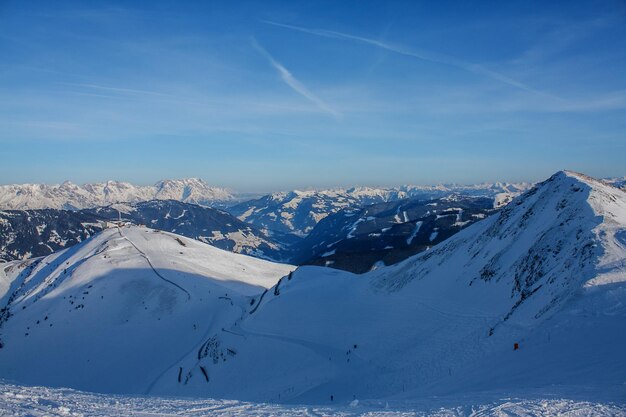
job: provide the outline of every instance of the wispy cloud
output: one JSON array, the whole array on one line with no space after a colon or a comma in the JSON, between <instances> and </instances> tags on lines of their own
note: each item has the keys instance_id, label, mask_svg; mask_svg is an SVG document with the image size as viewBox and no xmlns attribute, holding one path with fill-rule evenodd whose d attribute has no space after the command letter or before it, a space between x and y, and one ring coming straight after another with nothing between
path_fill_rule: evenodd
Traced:
<instances>
[{"instance_id":1,"label":"wispy cloud","mask_svg":"<svg viewBox=\"0 0 626 417\"><path fill-rule=\"evenodd\" d=\"M468 62L446 55L429 51L415 49L400 45L384 42L374 39L354 35L335 31L320 29L313 29L271 21L263 20L263 22L272 25L323 37L359 42L371 45L393 52L425 61L447 65L459 68L472 73L490 78L517 88L522 90L557 99L559 98L550 94L531 87L519 81L487 68L481 65Z\"/></svg>"},{"instance_id":2,"label":"wispy cloud","mask_svg":"<svg viewBox=\"0 0 626 417\"><path fill-rule=\"evenodd\" d=\"M142 95L154 96L165 97L177 97L172 95L153 91L127 88L110 86L93 84L81 83L60 83L65 85L84 88L91 89L100 90L110 92L123 94Z\"/></svg>"},{"instance_id":3,"label":"wispy cloud","mask_svg":"<svg viewBox=\"0 0 626 417\"><path fill-rule=\"evenodd\" d=\"M302 96L315 104L319 109L332 115L336 118L340 118L341 114L330 107L323 101L315 95L304 85L292 75L290 71L285 68L282 64L275 60L271 54L261 46L255 38L252 38L252 45L257 51L267 58L270 63L278 72L280 74L281 78L289 87Z\"/></svg>"}]
</instances>

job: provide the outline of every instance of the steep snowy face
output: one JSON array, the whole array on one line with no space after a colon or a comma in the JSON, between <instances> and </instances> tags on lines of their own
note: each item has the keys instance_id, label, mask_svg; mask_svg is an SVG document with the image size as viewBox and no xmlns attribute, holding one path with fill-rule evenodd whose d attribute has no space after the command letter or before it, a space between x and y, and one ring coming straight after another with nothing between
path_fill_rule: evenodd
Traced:
<instances>
[{"instance_id":1,"label":"steep snowy face","mask_svg":"<svg viewBox=\"0 0 626 417\"><path fill-rule=\"evenodd\" d=\"M453 184L449 184L434 186L420 186L408 185L400 187L399 190L403 191L408 197L431 198L441 198L453 194L461 194L466 196L479 197L489 197L494 199L494 208L503 207L513 199L531 188L534 184L525 182L519 183L510 183L497 182L493 183L486 183L466 185Z\"/></svg>"},{"instance_id":2,"label":"steep snowy face","mask_svg":"<svg viewBox=\"0 0 626 417\"><path fill-rule=\"evenodd\" d=\"M425 278L443 280L462 271L462 283L475 288L477 292L497 290L509 297L497 297L507 310L503 321L516 316L519 320L536 319L556 308L582 287L592 282L601 282L607 264L615 266L618 274L624 274L619 261L624 259L624 246L620 236L626 224L626 195L623 191L577 173L559 172L514 201L497 214L460 233L432 250L392 269L382 270L375 280L377 286L393 291L401 289L412 281L419 281Z\"/></svg>"},{"instance_id":3,"label":"steep snowy face","mask_svg":"<svg viewBox=\"0 0 626 417\"><path fill-rule=\"evenodd\" d=\"M428 199L441 198L455 194L461 194L466 196L492 198L494 207L502 207L513 198L531 187L531 184L523 183L515 184L495 183L493 184L421 186L403 186L395 188L382 188L360 187L314 191L298 191L274 193L255 200L247 201L228 208L229 212L241 219L259 227L303 236L311 232L317 223L331 214L347 209L356 209L371 205L411 198L416 199Z\"/></svg>"},{"instance_id":4,"label":"steep snowy face","mask_svg":"<svg viewBox=\"0 0 626 417\"><path fill-rule=\"evenodd\" d=\"M154 382L171 370L176 382L179 377L178 362L189 354L193 357L204 343L226 323L236 320L252 297L273 285L294 268L224 251L191 239L142 227L125 227L105 230L93 238L71 248L37 260L12 262L0 266L0 373L1 377L28 383L81 388L94 391L147 393ZM180 374L181 381L187 378L188 369Z\"/></svg>"},{"instance_id":5,"label":"steep snowy face","mask_svg":"<svg viewBox=\"0 0 626 417\"><path fill-rule=\"evenodd\" d=\"M283 280L251 309L247 318L231 329L245 336L245 342L230 334L219 335L219 341L239 351L235 361L205 365L216 381L208 390L218 395L269 400L318 401L349 401L355 397L416 396L509 388L544 388L555 385L621 386L626 369L623 353L626 333L626 195L622 191L579 174L560 172L512 202L503 211L471 226L436 247L396 265L358 276L322 268L302 267ZM190 380L190 390L203 390L202 384Z\"/></svg>"},{"instance_id":6,"label":"steep snowy face","mask_svg":"<svg viewBox=\"0 0 626 417\"><path fill-rule=\"evenodd\" d=\"M184 179L180 180L163 180L152 186L138 186L125 182L109 181L102 183L85 184L81 186L68 182L58 185L28 184L0 186L0 208L7 210L44 209L46 208L75 210L107 205L120 202L137 202L158 199L170 199L208 206L221 205L236 199L230 191L222 188L211 187L204 181L197 179Z\"/></svg>"}]
</instances>

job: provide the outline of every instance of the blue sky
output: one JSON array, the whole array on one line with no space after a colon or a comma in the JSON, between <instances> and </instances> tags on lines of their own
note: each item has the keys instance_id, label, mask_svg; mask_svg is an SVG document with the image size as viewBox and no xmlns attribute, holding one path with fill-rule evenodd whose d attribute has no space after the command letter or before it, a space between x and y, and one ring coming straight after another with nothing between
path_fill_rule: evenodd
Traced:
<instances>
[{"instance_id":1,"label":"blue sky","mask_svg":"<svg viewBox=\"0 0 626 417\"><path fill-rule=\"evenodd\" d=\"M385 185L541 179L560 169L578 170L597 177L626 175L626 5L622 1L566 2L385 2L381 1L205 2L30 2L0 0L0 183L124 180L148 185L162 178L201 177L213 184L248 191L351 185Z\"/></svg>"}]
</instances>

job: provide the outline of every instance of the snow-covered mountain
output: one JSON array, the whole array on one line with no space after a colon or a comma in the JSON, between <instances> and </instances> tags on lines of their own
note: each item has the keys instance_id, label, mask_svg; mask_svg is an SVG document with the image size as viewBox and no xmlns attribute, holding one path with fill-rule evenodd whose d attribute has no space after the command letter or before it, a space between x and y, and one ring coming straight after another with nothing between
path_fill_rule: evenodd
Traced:
<instances>
[{"instance_id":1,"label":"snow-covered mountain","mask_svg":"<svg viewBox=\"0 0 626 417\"><path fill-rule=\"evenodd\" d=\"M8 261L48 255L54 252L77 244L102 230L101 219L89 213L51 209L43 209L39 210L14 210L0 211L0 261Z\"/></svg>"},{"instance_id":2,"label":"snow-covered mountain","mask_svg":"<svg viewBox=\"0 0 626 417\"><path fill-rule=\"evenodd\" d=\"M73 210L108 205L120 202L137 202L157 199L162 200L174 200L207 206L219 206L236 201L236 197L230 190L209 186L204 180L191 178L179 180L163 180L158 182L153 186L138 186L125 182L111 181L80 185L74 184L68 181L58 185L33 184L7 185L0 186L0 209L9 210L42 209L47 208Z\"/></svg>"},{"instance_id":3,"label":"snow-covered mountain","mask_svg":"<svg viewBox=\"0 0 626 417\"><path fill-rule=\"evenodd\" d=\"M209 388L199 378L189 382L191 392L207 391L216 396L233 396L305 402L326 401L349 401L353 398L418 396L500 389L531 388L548 389L554 385L602 387L621 387L626 373L623 346L626 341L626 193L579 174L560 172L520 197L498 213L467 228L432 249L396 265L360 275L314 267L302 267L267 293L243 320L228 328L246 338L228 333L215 334L221 344L238 351L237 359L223 363L203 362L213 377ZM167 392L168 386L165 380L155 387L155 392ZM246 373L245 369L254 369L254 377Z\"/></svg>"},{"instance_id":4,"label":"snow-covered mountain","mask_svg":"<svg viewBox=\"0 0 626 417\"><path fill-rule=\"evenodd\" d=\"M288 233L306 234L320 220L329 214L348 207L362 207L366 205L412 197L427 198L438 198L455 192L467 195L493 197L499 206L531 185L523 183L517 184L496 183L465 186L453 185L427 186L405 186L394 188L357 187L353 188L316 191L296 191L275 193L247 201L255 196L250 194L240 194L224 188L212 187L200 179L191 178L178 180L162 180L151 186L139 186L124 182L114 181L77 185L68 181L58 185L30 184L0 185L0 210L58 209L75 210L104 206L124 202L132 203L153 200L173 200L205 206L223 208L235 205L230 211L242 220L260 227Z\"/></svg>"},{"instance_id":5,"label":"snow-covered mountain","mask_svg":"<svg viewBox=\"0 0 626 417\"><path fill-rule=\"evenodd\" d=\"M399 263L360 275L322 267L302 267L289 274L291 268L220 251L191 240L142 228L111 229L70 249L37 261L13 262L3 266L0 284L2 311L0 377L27 384L65 386L101 392L162 394L172 396L197 395L268 402L345 403L363 398L401 399L454 394L469 396L478 391L552 390L554 386L580 396L622 390L626 368L622 347L626 344L626 192L579 174L560 172L521 196L494 215L472 225L429 250Z\"/></svg>"},{"instance_id":6,"label":"snow-covered mountain","mask_svg":"<svg viewBox=\"0 0 626 417\"><path fill-rule=\"evenodd\" d=\"M410 198L419 199L427 199L440 198L454 194L461 194L467 196L493 198L495 207L501 207L507 203L513 198L533 186L527 183L510 184L506 183L494 183L492 184L420 186L404 186L393 188L381 188L359 187L344 189L280 192L267 195L255 200L247 201L225 208L240 219L260 227L288 233L293 233L303 236L307 235L319 221L329 215L348 208L361 208L368 205Z\"/></svg>"},{"instance_id":7,"label":"snow-covered mountain","mask_svg":"<svg viewBox=\"0 0 626 417\"><path fill-rule=\"evenodd\" d=\"M5 378L44 383L55 386L81 386L94 391L111 390L118 392L145 392L153 382L162 378L170 367L189 352L195 354L220 324L229 322L240 315L242 305L249 305L252 296L273 285L292 270L292 266L273 263L224 251L191 239L142 227L111 228L74 247L37 260L11 262L0 267L1 340L0 359L0 375ZM236 353L224 351L224 355L229 358Z\"/></svg>"},{"instance_id":8,"label":"snow-covered mountain","mask_svg":"<svg viewBox=\"0 0 626 417\"><path fill-rule=\"evenodd\" d=\"M493 199L485 197L470 197L454 194L446 197L427 200L417 199L407 199L371 205L358 209L345 209L330 215L320 221L306 237L296 245L294 263L328 266L358 273L362 273L381 265L391 265L430 248L475 222L482 219L496 211L493 207Z\"/></svg>"},{"instance_id":9,"label":"snow-covered mountain","mask_svg":"<svg viewBox=\"0 0 626 417\"><path fill-rule=\"evenodd\" d=\"M292 256L292 246L301 240L297 236L266 230L262 230L248 223L242 221L224 211L213 208L179 202L174 200L152 200L152 201L129 204L120 204L92 209L81 210L81 213L91 213L99 218L114 219L118 218L118 210L122 213L122 217L136 224L144 224L150 227L178 234L205 242L222 249L259 258L281 262L288 261Z\"/></svg>"},{"instance_id":10,"label":"snow-covered mountain","mask_svg":"<svg viewBox=\"0 0 626 417\"><path fill-rule=\"evenodd\" d=\"M222 249L270 260L283 261L291 258L291 247L299 238L277 232L264 231L244 222L221 210L170 200L154 200L146 202L117 204L110 206L74 211L49 209L35 210L14 210L0 211L0 260L13 260L48 255L55 251L77 244L101 230L103 220L117 220L121 212L123 219L136 224L145 224L157 229L172 232L208 243Z\"/></svg>"}]
</instances>

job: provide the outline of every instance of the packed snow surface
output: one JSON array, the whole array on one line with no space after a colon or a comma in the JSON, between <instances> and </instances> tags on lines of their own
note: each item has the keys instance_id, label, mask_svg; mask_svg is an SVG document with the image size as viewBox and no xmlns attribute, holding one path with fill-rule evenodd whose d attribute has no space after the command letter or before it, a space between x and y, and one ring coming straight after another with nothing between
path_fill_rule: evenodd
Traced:
<instances>
[{"instance_id":1,"label":"packed snow surface","mask_svg":"<svg viewBox=\"0 0 626 417\"><path fill-rule=\"evenodd\" d=\"M89 416L95 417L168 416L256 416L355 417L359 416L376 417L481 417L550 416L589 417L626 416L626 406L609 402L570 399L562 395L543 396L528 392L518 395L490 393L483 393L460 397L433 397L415 401L391 401L353 400L348 403L322 406L306 405L288 405L244 402L235 400L200 399L182 398L109 395L88 393L67 389L57 389L41 387L27 387L0 382L0 416L23 417L72 416L78 417Z\"/></svg>"}]
</instances>

